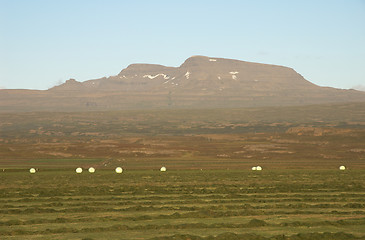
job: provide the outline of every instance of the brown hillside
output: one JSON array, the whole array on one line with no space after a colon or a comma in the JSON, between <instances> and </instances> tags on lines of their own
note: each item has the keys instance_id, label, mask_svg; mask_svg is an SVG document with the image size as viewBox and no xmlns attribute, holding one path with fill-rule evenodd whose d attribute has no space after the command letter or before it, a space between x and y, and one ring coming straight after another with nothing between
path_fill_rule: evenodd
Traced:
<instances>
[{"instance_id":1,"label":"brown hillside","mask_svg":"<svg viewBox=\"0 0 365 240\"><path fill-rule=\"evenodd\" d=\"M15 90L0 90L0 111L77 111L100 110L141 109L156 108L230 108L264 106L288 106L329 103L365 102L365 92L320 87L308 81L291 68L280 66L248 62L236 60L198 56L189 57L180 67L169 67L151 64L132 64L115 76L81 82L71 79L60 85L45 91Z\"/></svg>"}]
</instances>

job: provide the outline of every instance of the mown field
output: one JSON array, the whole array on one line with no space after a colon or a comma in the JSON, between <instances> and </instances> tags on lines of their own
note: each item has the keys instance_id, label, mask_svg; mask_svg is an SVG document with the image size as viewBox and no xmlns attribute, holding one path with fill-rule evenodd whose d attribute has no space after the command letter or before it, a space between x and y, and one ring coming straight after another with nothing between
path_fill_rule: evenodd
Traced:
<instances>
[{"instance_id":1,"label":"mown field","mask_svg":"<svg viewBox=\"0 0 365 240\"><path fill-rule=\"evenodd\" d=\"M126 171L119 175L110 170L98 170L93 174L86 172L75 174L74 169L56 170L42 170L32 175L26 169L0 172L0 239L145 239L278 239L339 239L365 239L365 170L264 170L260 172L245 170L192 170L160 172L156 170Z\"/></svg>"}]
</instances>

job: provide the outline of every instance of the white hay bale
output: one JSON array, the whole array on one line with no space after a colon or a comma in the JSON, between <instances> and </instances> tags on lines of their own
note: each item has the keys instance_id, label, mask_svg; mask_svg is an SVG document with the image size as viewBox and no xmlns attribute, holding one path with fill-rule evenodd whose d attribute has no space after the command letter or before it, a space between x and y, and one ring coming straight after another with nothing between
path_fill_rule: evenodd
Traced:
<instances>
[{"instance_id":1,"label":"white hay bale","mask_svg":"<svg viewBox=\"0 0 365 240\"><path fill-rule=\"evenodd\" d=\"M95 168L91 167L88 169L89 173L94 173L95 172Z\"/></svg>"},{"instance_id":2,"label":"white hay bale","mask_svg":"<svg viewBox=\"0 0 365 240\"><path fill-rule=\"evenodd\" d=\"M36 169L34 168L30 168L29 172L32 174L36 173Z\"/></svg>"},{"instance_id":3,"label":"white hay bale","mask_svg":"<svg viewBox=\"0 0 365 240\"><path fill-rule=\"evenodd\" d=\"M257 166L256 169L257 171L261 171L262 169L262 167L261 166Z\"/></svg>"},{"instance_id":4,"label":"white hay bale","mask_svg":"<svg viewBox=\"0 0 365 240\"><path fill-rule=\"evenodd\" d=\"M162 172L166 172L167 168L166 170L166 166L165 168L164 166L160 168L161 173Z\"/></svg>"},{"instance_id":5,"label":"white hay bale","mask_svg":"<svg viewBox=\"0 0 365 240\"><path fill-rule=\"evenodd\" d=\"M115 170L115 172L119 174L123 172L123 169L121 167L117 167Z\"/></svg>"},{"instance_id":6,"label":"white hay bale","mask_svg":"<svg viewBox=\"0 0 365 240\"><path fill-rule=\"evenodd\" d=\"M257 170L257 167L255 166L251 168L254 172L255 171Z\"/></svg>"},{"instance_id":7,"label":"white hay bale","mask_svg":"<svg viewBox=\"0 0 365 240\"><path fill-rule=\"evenodd\" d=\"M342 166L339 167L339 170L343 170L341 171L346 170L346 167L342 165Z\"/></svg>"},{"instance_id":8,"label":"white hay bale","mask_svg":"<svg viewBox=\"0 0 365 240\"><path fill-rule=\"evenodd\" d=\"M76 173L80 174L81 172L82 174L83 169L81 167L77 167L79 168L76 168Z\"/></svg>"}]
</instances>

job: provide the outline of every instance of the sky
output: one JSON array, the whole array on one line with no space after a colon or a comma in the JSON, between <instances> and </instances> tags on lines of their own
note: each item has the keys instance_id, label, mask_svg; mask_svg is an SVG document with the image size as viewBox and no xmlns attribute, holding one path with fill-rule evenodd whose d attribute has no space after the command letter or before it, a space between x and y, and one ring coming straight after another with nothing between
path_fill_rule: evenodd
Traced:
<instances>
[{"instance_id":1,"label":"sky","mask_svg":"<svg viewBox=\"0 0 365 240\"><path fill-rule=\"evenodd\" d=\"M253 1L237 0L185 0L181 1L161 0L128 0L0 0L0 89L46 89L62 83L71 78L82 81L115 75L132 63L148 63L179 67L189 56L198 55L227 58L286 66L294 69L308 80L318 85L347 89L352 88L365 89L365 0L308 0L304 1L280 0L257 0Z\"/></svg>"}]
</instances>

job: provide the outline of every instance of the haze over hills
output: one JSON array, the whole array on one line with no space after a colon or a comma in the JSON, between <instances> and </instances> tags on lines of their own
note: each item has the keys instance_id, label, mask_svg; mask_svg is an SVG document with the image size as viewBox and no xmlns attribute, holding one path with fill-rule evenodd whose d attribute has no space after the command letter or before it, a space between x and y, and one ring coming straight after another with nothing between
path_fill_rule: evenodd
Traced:
<instances>
[{"instance_id":1,"label":"haze over hills","mask_svg":"<svg viewBox=\"0 0 365 240\"><path fill-rule=\"evenodd\" d=\"M291 68L281 66L264 64L228 59L199 56L189 57L180 67L169 67L152 64L131 64L117 75L106 78L97 79L81 82L71 79L60 85L46 90L0 90L0 111L78 111L165 108L229 108L271 106L290 106L329 103L365 102L365 92L353 90L345 90L318 86L308 81Z\"/></svg>"}]
</instances>

